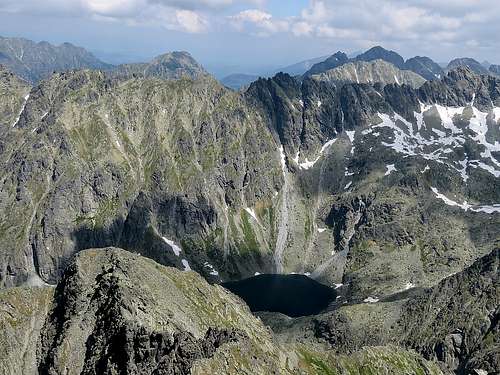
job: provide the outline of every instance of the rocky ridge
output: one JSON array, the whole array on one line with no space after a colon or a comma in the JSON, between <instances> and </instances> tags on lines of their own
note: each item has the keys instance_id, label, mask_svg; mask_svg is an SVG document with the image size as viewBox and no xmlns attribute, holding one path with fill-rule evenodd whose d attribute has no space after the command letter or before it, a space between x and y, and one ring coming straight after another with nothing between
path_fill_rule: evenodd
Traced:
<instances>
[{"instance_id":1,"label":"rocky ridge","mask_svg":"<svg viewBox=\"0 0 500 375\"><path fill-rule=\"evenodd\" d=\"M421 76L408 70L402 70L398 69L392 64L388 63L383 60L373 60L369 62L361 61L346 63L338 67L317 75L313 75L312 78L318 80L340 85L351 82L372 84L379 83L386 85L387 84L407 85L416 88L420 87L426 81Z\"/></svg>"},{"instance_id":2,"label":"rocky ridge","mask_svg":"<svg viewBox=\"0 0 500 375\"><path fill-rule=\"evenodd\" d=\"M152 261L119 249L110 248L82 251L70 265L56 288L13 288L0 293L0 337L13 337L31 323L30 344L22 348L18 346L2 346L0 371L5 374L38 373L99 374L117 373L148 374L313 374L321 373L353 374L362 369L390 374L410 374L422 371L431 374L443 374L436 365L423 359L416 354L394 346L365 348L349 356L338 355L333 352L304 344L279 343L259 319L252 316L243 302L219 286L210 286L198 275L192 272L185 273L158 265ZM28 295L32 298L40 295L40 307L25 305L22 316L19 309Z\"/></svg>"},{"instance_id":3,"label":"rocky ridge","mask_svg":"<svg viewBox=\"0 0 500 375\"><path fill-rule=\"evenodd\" d=\"M381 60L394 66L394 69L403 71L403 74L410 75L406 71L410 71L417 74L426 80L433 80L440 79L444 74L444 70L436 63L428 57L416 56L405 61L402 56L393 51L387 50L380 46L376 46L353 58L349 58L342 52L338 52L323 62L314 65L309 71L304 74L304 78L316 74L326 73L328 70L338 68L345 64L352 63L354 64L362 62L372 62L377 60ZM354 77L350 77L352 82L359 81Z\"/></svg>"}]
</instances>

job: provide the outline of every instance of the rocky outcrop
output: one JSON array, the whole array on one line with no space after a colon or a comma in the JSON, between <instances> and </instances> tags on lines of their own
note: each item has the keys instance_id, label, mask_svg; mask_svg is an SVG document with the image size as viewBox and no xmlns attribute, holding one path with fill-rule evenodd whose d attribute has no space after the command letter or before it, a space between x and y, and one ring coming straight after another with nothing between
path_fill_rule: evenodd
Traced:
<instances>
[{"instance_id":1,"label":"rocky outcrop","mask_svg":"<svg viewBox=\"0 0 500 375\"><path fill-rule=\"evenodd\" d=\"M419 96L424 103L439 103L445 106L456 107L464 107L472 103L481 110L490 110L494 106L500 105L500 84L498 79L488 76L475 74L469 67L460 66L456 69L449 72L442 80L428 82L419 89Z\"/></svg>"},{"instance_id":2,"label":"rocky outcrop","mask_svg":"<svg viewBox=\"0 0 500 375\"><path fill-rule=\"evenodd\" d=\"M500 251L497 249L478 260L464 270L448 277L429 289L411 288L380 299L370 298L350 304L343 303L345 285L338 288L340 302L330 311L311 317L292 319L283 319L275 314L263 314L262 318L283 342L301 342L325 344L338 354L355 356L365 348L379 345L403 347L418 352L427 359L436 362L445 373L466 374L495 374L500 367L498 360L500 347L498 327L499 301L499 273Z\"/></svg>"},{"instance_id":3,"label":"rocky outcrop","mask_svg":"<svg viewBox=\"0 0 500 375\"><path fill-rule=\"evenodd\" d=\"M161 266L146 258L115 248L81 251L69 266L57 287L15 288L0 293L0 338L6 342L0 351L0 374L58 374L110 374L114 373L153 374L317 374L318 368L335 373L347 374L369 368L373 371L391 374L409 374L418 373L441 374L436 365L423 359L416 354L394 346L364 348L347 356L336 354L332 351L305 343L284 343L277 341L259 319L251 315L247 306L238 298L219 286L211 286L199 275Z\"/></svg>"},{"instance_id":4,"label":"rocky outcrop","mask_svg":"<svg viewBox=\"0 0 500 375\"><path fill-rule=\"evenodd\" d=\"M194 273L183 275L178 271L161 267L143 258L116 249L88 250L80 254L68 269L55 291L53 307L44 326L38 351L38 373L59 373L68 371L72 374L133 373L189 374L196 361L213 357L217 350L226 344L250 340L244 329L257 324L240 302L219 287L211 287ZM74 314L81 310L85 314Z\"/></svg>"},{"instance_id":5,"label":"rocky outcrop","mask_svg":"<svg viewBox=\"0 0 500 375\"><path fill-rule=\"evenodd\" d=\"M496 249L488 255L480 259L464 271L451 276L405 305L398 323L404 336L403 343L421 353L427 358L441 362L458 374L471 374L480 371L490 374L494 373L500 369L500 277L500 249Z\"/></svg>"},{"instance_id":6,"label":"rocky outcrop","mask_svg":"<svg viewBox=\"0 0 500 375\"><path fill-rule=\"evenodd\" d=\"M46 318L52 306L54 288L41 285L35 286L4 289L0 291L0 375L21 375L38 373L37 368L37 349L41 336L41 332Z\"/></svg>"}]
</instances>

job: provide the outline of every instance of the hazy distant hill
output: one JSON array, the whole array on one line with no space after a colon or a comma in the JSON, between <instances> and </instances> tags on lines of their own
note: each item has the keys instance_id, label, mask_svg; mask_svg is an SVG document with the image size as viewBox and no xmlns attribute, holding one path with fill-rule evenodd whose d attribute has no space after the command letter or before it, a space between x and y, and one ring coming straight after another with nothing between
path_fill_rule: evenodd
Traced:
<instances>
[{"instance_id":1,"label":"hazy distant hill","mask_svg":"<svg viewBox=\"0 0 500 375\"><path fill-rule=\"evenodd\" d=\"M259 75L253 74L239 73L231 74L221 79L221 81L225 86L233 89L238 90L246 86L255 81L260 77L269 77L273 76L279 72L286 73L292 76L299 76L303 74L307 71L313 66L323 61L329 57L327 56L318 57L306 60L281 68L275 70L271 72L264 73Z\"/></svg>"},{"instance_id":2,"label":"hazy distant hill","mask_svg":"<svg viewBox=\"0 0 500 375\"><path fill-rule=\"evenodd\" d=\"M328 56L321 56L323 57L319 57L302 61L298 63L291 65L285 67L277 70L276 71L275 73L281 72L286 73L292 76L302 75L303 74L310 69L313 65L321 62L328 58Z\"/></svg>"},{"instance_id":3,"label":"hazy distant hill","mask_svg":"<svg viewBox=\"0 0 500 375\"><path fill-rule=\"evenodd\" d=\"M8 38L0 37L0 63L20 77L30 82L35 83L42 79L47 78L54 72L60 72L77 69L100 69L104 70L112 68L112 66L101 61L83 48L75 46L69 43L64 43L59 46L55 46L47 42L41 42L37 43L27 39L21 38Z\"/></svg>"},{"instance_id":4,"label":"hazy distant hill","mask_svg":"<svg viewBox=\"0 0 500 375\"><path fill-rule=\"evenodd\" d=\"M154 77L166 79L177 79L183 77L187 77L195 79L208 75L204 68L187 52L182 52L175 51L169 53L163 54L154 58L151 62L145 63L125 64L117 66L111 73L112 76L118 78L128 78L133 76L146 78L150 77Z\"/></svg>"},{"instance_id":5,"label":"hazy distant hill","mask_svg":"<svg viewBox=\"0 0 500 375\"><path fill-rule=\"evenodd\" d=\"M247 74L232 74L220 80L222 81L220 82L225 86L235 90L238 90L243 87L246 86L255 81L259 78L259 76Z\"/></svg>"}]
</instances>

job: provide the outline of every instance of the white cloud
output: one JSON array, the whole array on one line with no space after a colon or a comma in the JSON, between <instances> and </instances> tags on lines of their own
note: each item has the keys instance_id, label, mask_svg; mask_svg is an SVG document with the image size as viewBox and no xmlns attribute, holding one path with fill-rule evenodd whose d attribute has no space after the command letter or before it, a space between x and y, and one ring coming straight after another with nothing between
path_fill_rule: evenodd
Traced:
<instances>
[{"instance_id":1,"label":"white cloud","mask_svg":"<svg viewBox=\"0 0 500 375\"><path fill-rule=\"evenodd\" d=\"M299 21L294 24L292 28L292 32L295 36L299 36L310 35L313 31L313 26L308 23L303 21Z\"/></svg>"},{"instance_id":2,"label":"white cloud","mask_svg":"<svg viewBox=\"0 0 500 375\"><path fill-rule=\"evenodd\" d=\"M327 46L338 45L348 46L351 50L363 48L377 44L411 54L414 50L422 54L434 51L442 52L446 48L449 55L464 54L486 54L498 56L500 48L500 14L497 10L498 6L489 0L310 0L305 7L289 17L279 17L267 8L269 0L84 0L0 0L0 11L36 15L84 17L106 21L120 22L126 25L158 26L190 33L217 32L230 32L234 30L252 35L269 36L279 33L292 37L311 38L316 43ZM273 2L287 9L288 3Z\"/></svg>"},{"instance_id":3,"label":"white cloud","mask_svg":"<svg viewBox=\"0 0 500 375\"><path fill-rule=\"evenodd\" d=\"M500 13L493 9L498 7L489 0L357 0L310 0L308 5L295 16L280 19L267 12L254 10L241 12L230 18L233 24L238 30L253 33L260 30L265 35L288 32L293 36L325 39L324 43L347 44L353 49L369 47L378 44L401 51L425 53L429 51L441 51L435 43L439 42L452 54L463 52L472 54L476 51L500 47ZM467 51L464 47L469 47L472 51Z\"/></svg>"},{"instance_id":4,"label":"white cloud","mask_svg":"<svg viewBox=\"0 0 500 375\"><path fill-rule=\"evenodd\" d=\"M87 17L95 20L110 21L120 21L127 25L145 25L162 26L168 29L179 30L191 33L197 33L204 32L210 29L211 21L218 18L218 12L223 11L231 7L239 5L262 5L264 0L43 0L0 0L0 12L40 15L51 15L79 17Z\"/></svg>"},{"instance_id":5,"label":"white cloud","mask_svg":"<svg viewBox=\"0 0 500 375\"><path fill-rule=\"evenodd\" d=\"M238 13L234 16L230 16L229 19L233 26L238 30L243 31L249 26L252 32L258 35L267 35L278 32L284 32L289 30L289 22L284 19L276 19L270 14L257 9L250 9Z\"/></svg>"},{"instance_id":6,"label":"white cloud","mask_svg":"<svg viewBox=\"0 0 500 375\"><path fill-rule=\"evenodd\" d=\"M199 33L205 31L208 27L208 22L202 17L198 14L192 11L188 10L176 10L176 16L178 24L181 28L188 32L195 33Z\"/></svg>"}]
</instances>

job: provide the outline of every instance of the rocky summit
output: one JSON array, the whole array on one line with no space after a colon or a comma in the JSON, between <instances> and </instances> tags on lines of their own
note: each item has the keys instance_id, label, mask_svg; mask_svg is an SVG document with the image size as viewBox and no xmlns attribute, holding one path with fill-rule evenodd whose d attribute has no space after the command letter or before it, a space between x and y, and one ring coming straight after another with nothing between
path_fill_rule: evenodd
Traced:
<instances>
[{"instance_id":1,"label":"rocky summit","mask_svg":"<svg viewBox=\"0 0 500 375\"><path fill-rule=\"evenodd\" d=\"M271 78L260 78L238 93L220 83L186 52L166 53L147 63L100 67L77 66L28 80L9 64L0 69L0 374L497 374L500 369L499 315L500 183L500 79L460 62L446 72L425 56L407 60L378 46L352 59L339 52L297 78L282 72Z\"/></svg>"}]
</instances>

